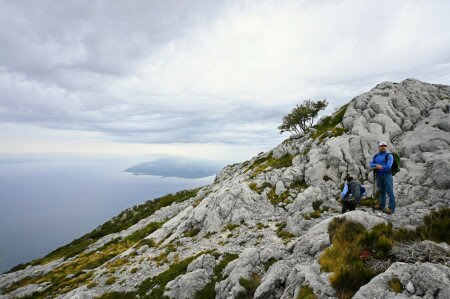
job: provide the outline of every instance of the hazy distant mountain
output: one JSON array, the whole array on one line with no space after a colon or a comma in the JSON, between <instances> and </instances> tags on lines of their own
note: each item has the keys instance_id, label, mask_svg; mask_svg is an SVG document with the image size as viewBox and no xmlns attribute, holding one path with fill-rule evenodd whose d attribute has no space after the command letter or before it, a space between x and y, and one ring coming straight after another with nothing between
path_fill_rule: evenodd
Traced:
<instances>
[{"instance_id":1,"label":"hazy distant mountain","mask_svg":"<svg viewBox=\"0 0 450 299\"><path fill-rule=\"evenodd\" d=\"M131 167L125 170L125 172L130 172L136 175L154 175L166 177L176 177L194 179L214 175L220 171L226 164L224 161L215 161L198 159L176 158L162 158L149 162L144 162Z\"/></svg>"}]
</instances>

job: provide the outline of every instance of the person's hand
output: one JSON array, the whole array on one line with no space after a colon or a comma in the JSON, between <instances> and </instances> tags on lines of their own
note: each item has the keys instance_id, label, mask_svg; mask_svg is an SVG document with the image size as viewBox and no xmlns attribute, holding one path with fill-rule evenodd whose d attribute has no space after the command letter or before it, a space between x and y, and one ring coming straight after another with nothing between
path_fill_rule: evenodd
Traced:
<instances>
[{"instance_id":1,"label":"person's hand","mask_svg":"<svg viewBox=\"0 0 450 299\"><path fill-rule=\"evenodd\" d=\"M382 170L383 169L381 165L377 164L375 168L375 169L380 170Z\"/></svg>"}]
</instances>

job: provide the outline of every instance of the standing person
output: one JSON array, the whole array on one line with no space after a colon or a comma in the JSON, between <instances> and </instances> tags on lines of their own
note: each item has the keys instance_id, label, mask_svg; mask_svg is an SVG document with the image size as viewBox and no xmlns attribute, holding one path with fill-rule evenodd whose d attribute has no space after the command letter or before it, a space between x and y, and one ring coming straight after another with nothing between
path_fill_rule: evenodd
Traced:
<instances>
[{"instance_id":1,"label":"standing person","mask_svg":"<svg viewBox=\"0 0 450 299\"><path fill-rule=\"evenodd\" d=\"M380 202L373 209L383 210L384 213L390 214L394 213L396 207L395 198L393 190L393 176L391 170L394 160L393 154L386 152L387 142L379 142L379 151L373 158L370 166L376 173L377 186L380 193ZM389 206L385 208L386 202L386 192L389 197Z\"/></svg>"},{"instance_id":2,"label":"standing person","mask_svg":"<svg viewBox=\"0 0 450 299\"><path fill-rule=\"evenodd\" d=\"M342 213L344 213L348 211L353 211L360 200L361 198L361 194L360 192L361 188L361 184L359 181L355 181L352 176L347 176L346 179L347 183L344 186L343 190L341 194L342 206Z\"/></svg>"}]
</instances>

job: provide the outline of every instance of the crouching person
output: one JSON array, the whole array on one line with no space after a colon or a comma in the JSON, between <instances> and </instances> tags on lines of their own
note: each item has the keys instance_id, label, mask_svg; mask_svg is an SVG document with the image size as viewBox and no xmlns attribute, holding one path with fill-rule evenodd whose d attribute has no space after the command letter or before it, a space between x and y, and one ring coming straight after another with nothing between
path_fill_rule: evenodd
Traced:
<instances>
[{"instance_id":1,"label":"crouching person","mask_svg":"<svg viewBox=\"0 0 450 299\"><path fill-rule=\"evenodd\" d=\"M361 184L359 181L355 181L352 176L347 176L345 185L341 194L342 209L342 213L355 210L356 206L359 202L361 198Z\"/></svg>"}]
</instances>

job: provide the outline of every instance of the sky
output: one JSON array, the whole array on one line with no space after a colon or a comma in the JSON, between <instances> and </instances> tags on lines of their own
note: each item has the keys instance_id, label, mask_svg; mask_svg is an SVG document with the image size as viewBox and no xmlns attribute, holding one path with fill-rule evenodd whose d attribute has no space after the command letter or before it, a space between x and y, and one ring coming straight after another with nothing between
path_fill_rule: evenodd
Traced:
<instances>
[{"instance_id":1,"label":"sky","mask_svg":"<svg viewBox=\"0 0 450 299\"><path fill-rule=\"evenodd\" d=\"M290 135L277 130L282 118L292 107L306 99L326 99L331 103L324 113L329 114L336 108L383 81L398 82L409 77L432 83L450 84L450 1L229 1L225 0L103 1L50 1L0 0L0 141L0 155L50 155L153 156L174 155L195 158L222 159L241 161L273 147Z\"/></svg>"}]
</instances>

